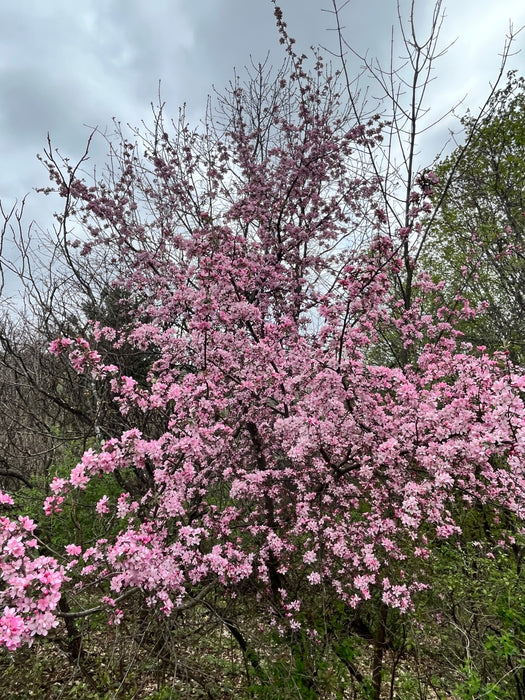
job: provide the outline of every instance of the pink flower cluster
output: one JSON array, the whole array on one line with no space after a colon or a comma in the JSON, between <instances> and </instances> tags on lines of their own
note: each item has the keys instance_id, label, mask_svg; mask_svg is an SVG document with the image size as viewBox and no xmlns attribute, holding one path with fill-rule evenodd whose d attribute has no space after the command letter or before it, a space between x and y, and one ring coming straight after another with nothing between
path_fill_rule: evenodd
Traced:
<instances>
[{"instance_id":1,"label":"pink flower cluster","mask_svg":"<svg viewBox=\"0 0 525 700\"><path fill-rule=\"evenodd\" d=\"M60 591L63 584L67 579L64 569L54 558L46 556L37 556L38 544L34 534L36 524L29 518L20 515L15 522L4 516L0 520L0 578L3 584L0 594L0 606L4 606L0 622L0 644L11 650L18 648L23 643L31 644L34 635L47 635L48 631L57 626L58 620L55 611L60 598ZM0 503L13 505L12 499L6 494L0 493Z\"/></svg>"}]
</instances>

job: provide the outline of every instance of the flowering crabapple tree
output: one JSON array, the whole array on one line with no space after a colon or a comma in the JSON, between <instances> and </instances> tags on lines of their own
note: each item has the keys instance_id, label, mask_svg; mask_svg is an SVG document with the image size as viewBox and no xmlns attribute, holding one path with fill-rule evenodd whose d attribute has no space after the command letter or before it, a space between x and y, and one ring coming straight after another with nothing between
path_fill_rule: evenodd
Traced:
<instances>
[{"instance_id":1,"label":"flowering crabapple tree","mask_svg":"<svg viewBox=\"0 0 525 700\"><path fill-rule=\"evenodd\" d=\"M184 120L168 125L159 109L151 130L112 144L112 165L106 176L90 182L49 150L45 158L54 187L67 203L60 221L72 251L112 261L115 286L134 309L117 328L94 321L85 337L59 337L50 344L52 354L67 357L76 371L109 388L122 416L140 414L152 419L103 441L99 449L89 449L67 477L55 477L44 503L44 517L58 517L75 493L108 474L144 473L142 491L103 495L93 506L93 516L107 523L107 536L83 546L74 539L52 556L40 554L35 521L14 515L13 497L2 493L0 572L3 580L0 643L12 650L59 624L59 597L77 595L86 589L101 591L97 610L107 607L115 623L124 615L118 601L137 590L166 616L204 602L212 590L228 598L253 594L258 614L283 634L319 635L306 606L321 591L353 610L375 596L386 606L406 613L429 583L424 568L440 544L461 534L458 512L480 506L525 517L525 376L502 354L492 355L463 343L454 323L479 313L461 298L454 309L439 305L441 286L403 256L429 215L435 175L425 170L416 177L409 195L411 230L386 224L383 185L369 157L381 144L383 125L378 117L357 123L338 95L337 82L318 55L310 72L288 43L290 59L274 84L263 80L264 66L246 87L237 81L201 130L191 130ZM129 376L105 358L105 349L127 345L151 358L146 376ZM395 337L404 355L377 358L376 347L386 335ZM411 303L399 296L398 279L411 275ZM277 10L284 42L287 33Z\"/></svg>"}]
</instances>

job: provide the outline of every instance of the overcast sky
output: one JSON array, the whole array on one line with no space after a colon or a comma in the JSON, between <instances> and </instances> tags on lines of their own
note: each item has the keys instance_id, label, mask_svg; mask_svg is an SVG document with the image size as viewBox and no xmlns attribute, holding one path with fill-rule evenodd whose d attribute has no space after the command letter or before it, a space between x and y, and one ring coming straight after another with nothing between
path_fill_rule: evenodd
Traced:
<instances>
[{"instance_id":1,"label":"overcast sky","mask_svg":"<svg viewBox=\"0 0 525 700\"><path fill-rule=\"evenodd\" d=\"M159 80L169 113L176 115L178 106L186 101L190 117L199 119L213 85L219 89L231 79L233 67L264 59L269 50L272 62L278 66L283 55L277 41L271 0L49 0L0 0L0 197L7 206L37 186L46 184L46 174L36 158L50 132L54 144L73 158L81 154L91 127L110 128L112 117L135 125L148 116L150 103L157 100ZM516 28L525 24L525 3L521 0L444 0L446 15L443 31L443 44L458 40L438 66L431 98L433 113L437 115L443 108L466 96L464 107L478 108L498 70L501 49L511 20ZM342 12L346 40L360 52L387 57L392 24L396 19L396 0L351 0ZM325 9L331 9L333 0L280 0L291 32L301 50L312 44L334 45L333 18ZM417 22L424 28L433 4L432 0L415 0ZM30 210L42 227L48 226L45 209L32 194ZM524 53L512 57L508 65L525 75ZM524 47L525 32L518 37L515 49Z\"/></svg>"}]
</instances>

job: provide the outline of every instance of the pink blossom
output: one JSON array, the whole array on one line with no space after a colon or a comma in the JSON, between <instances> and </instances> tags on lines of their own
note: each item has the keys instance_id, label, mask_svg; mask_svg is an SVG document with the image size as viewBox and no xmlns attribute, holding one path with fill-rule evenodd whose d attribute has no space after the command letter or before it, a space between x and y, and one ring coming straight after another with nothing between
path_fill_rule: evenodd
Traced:
<instances>
[{"instance_id":1,"label":"pink blossom","mask_svg":"<svg viewBox=\"0 0 525 700\"><path fill-rule=\"evenodd\" d=\"M96 506L96 510L99 515L105 514L109 513L109 509L108 505L109 499L107 495L105 495L97 502Z\"/></svg>"},{"instance_id":2,"label":"pink blossom","mask_svg":"<svg viewBox=\"0 0 525 700\"><path fill-rule=\"evenodd\" d=\"M86 485L89 481L89 477L86 476L84 463L80 463L72 470L70 476L70 480L71 484L82 489L85 489Z\"/></svg>"},{"instance_id":3,"label":"pink blossom","mask_svg":"<svg viewBox=\"0 0 525 700\"><path fill-rule=\"evenodd\" d=\"M64 486L65 487L67 483L66 479L62 478L54 477L50 485L50 488L53 493L59 493L64 490Z\"/></svg>"},{"instance_id":4,"label":"pink blossom","mask_svg":"<svg viewBox=\"0 0 525 700\"><path fill-rule=\"evenodd\" d=\"M8 650L12 651L16 649L20 646L26 635L26 627L21 617L16 612L15 608L5 607L1 618L0 619L0 644L4 644Z\"/></svg>"},{"instance_id":5,"label":"pink blossom","mask_svg":"<svg viewBox=\"0 0 525 700\"><path fill-rule=\"evenodd\" d=\"M14 501L13 500L9 495L5 493L0 490L0 504L13 505L14 505Z\"/></svg>"},{"instance_id":6,"label":"pink blossom","mask_svg":"<svg viewBox=\"0 0 525 700\"><path fill-rule=\"evenodd\" d=\"M82 550L83 549L79 546L74 544L69 544L65 546L65 547L67 554L71 556L77 556L81 554Z\"/></svg>"},{"instance_id":7,"label":"pink blossom","mask_svg":"<svg viewBox=\"0 0 525 700\"><path fill-rule=\"evenodd\" d=\"M61 504L65 501L64 497L60 496L50 496L45 499L44 504L44 511L47 516L54 514L58 514L62 511Z\"/></svg>"},{"instance_id":8,"label":"pink blossom","mask_svg":"<svg viewBox=\"0 0 525 700\"><path fill-rule=\"evenodd\" d=\"M25 548L20 539L15 537L11 537L4 546L4 551L8 554L14 557L21 557L25 552Z\"/></svg>"}]
</instances>

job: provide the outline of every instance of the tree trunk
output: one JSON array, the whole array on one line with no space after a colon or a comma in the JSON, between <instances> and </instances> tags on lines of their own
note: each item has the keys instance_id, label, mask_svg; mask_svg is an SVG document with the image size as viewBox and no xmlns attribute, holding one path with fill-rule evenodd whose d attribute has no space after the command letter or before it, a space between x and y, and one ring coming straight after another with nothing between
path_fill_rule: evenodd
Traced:
<instances>
[{"instance_id":1,"label":"tree trunk","mask_svg":"<svg viewBox=\"0 0 525 700\"><path fill-rule=\"evenodd\" d=\"M380 700L381 696L382 674L383 660L386 643L386 627L388 608L382 601L379 605L379 615L374 640L374 646L372 666L372 688L373 692L372 697L373 700Z\"/></svg>"}]
</instances>

